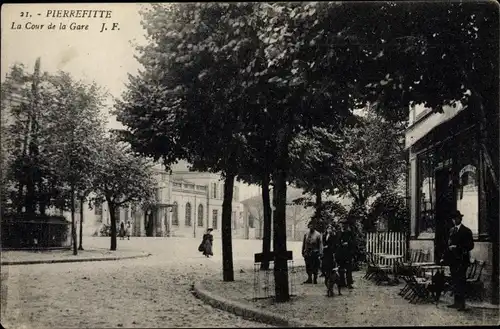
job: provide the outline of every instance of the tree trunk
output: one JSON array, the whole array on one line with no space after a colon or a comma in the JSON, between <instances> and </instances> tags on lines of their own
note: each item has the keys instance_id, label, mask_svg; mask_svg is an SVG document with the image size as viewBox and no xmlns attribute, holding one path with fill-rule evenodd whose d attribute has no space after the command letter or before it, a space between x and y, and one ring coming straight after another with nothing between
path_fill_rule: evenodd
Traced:
<instances>
[{"instance_id":1,"label":"tree trunk","mask_svg":"<svg viewBox=\"0 0 500 329\"><path fill-rule=\"evenodd\" d=\"M78 250L84 250L83 247L83 224L84 210L83 212L84 199L82 196L80 199L80 219L79 244Z\"/></svg>"},{"instance_id":2,"label":"tree trunk","mask_svg":"<svg viewBox=\"0 0 500 329\"><path fill-rule=\"evenodd\" d=\"M112 203L110 203L107 199L110 214L111 226L111 243L110 250L115 251L117 248L117 235L116 214L116 206Z\"/></svg>"},{"instance_id":3,"label":"tree trunk","mask_svg":"<svg viewBox=\"0 0 500 329\"><path fill-rule=\"evenodd\" d=\"M231 173L226 175L224 183L224 194L222 214L222 239L223 273L223 281L225 282L234 281L233 259L232 250L232 230L231 223L232 205L233 191L235 175Z\"/></svg>"},{"instance_id":4,"label":"tree trunk","mask_svg":"<svg viewBox=\"0 0 500 329\"><path fill-rule=\"evenodd\" d=\"M276 251L277 249L276 245L275 228L274 222L276 217L276 198L277 200L276 193L276 184L277 183L273 182L272 197L272 206L273 204L272 213L272 217L270 233L272 241L273 249L273 251Z\"/></svg>"},{"instance_id":5,"label":"tree trunk","mask_svg":"<svg viewBox=\"0 0 500 329\"><path fill-rule=\"evenodd\" d=\"M271 225L272 221L270 199L270 192L269 190L270 178L269 174L265 174L262 183L262 190L263 212L263 233L262 252L265 254L269 254L271 251ZM269 270L269 261L262 261L260 269L263 270Z\"/></svg>"},{"instance_id":6,"label":"tree trunk","mask_svg":"<svg viewBox=\"0 0 500 329\"><path fill-rule=\"evenodd\" d=\"M316 210L317 212L320 207L321 207L322 203L322 191L318 189L318 190L315 191L316 206Z\"/></svg>"},{"instance_id":7,"label":"tree trunk","mask_svg":"<svg viewBox=\"0 0 500 329\"><path fill-rule=\"evenodd\" d=\"M72 221L71 228L73 244L73 255L77 255L77 242L76 238L77 238L76 234L75 215L75 195L74 186L72 183L71 190L71 223Z\"/></svg>"},{"instance_id":8,"label":"tree trunk","mask_svg":"<svg viewBox=\"0 0 500 329\"><path fill-rule=\"evenodd\" d=\"M315 229L321 229L322 231L323 227L322 218L321 214L322 208L322 191L318 189L318 190L315 191L315 215L317 223L316 224L317 228ZM318 224L319 224L319 228L318 228Z\"/></svg>"},{"instance_id":9,"label":"tree trunk","mask_svg":"<svg viewBox=\"0 0 500 329\"><path fill-rule=\"evenodd\" d=\"M273 175L274 187L275 192L274 196L275 210L275 217L273 218L274 234L274 251L276 255L274 266L275 292L276 302L286 302L290 300L288 280L288 266L286 258L284 257L287 250L286 241L286 194L287 188L286 181L287 177L288 155L288 141L287 130L285 126L278 134L278 149L276 175Z\"/></svg>"},{"instance_id":10,"label":"tree trunk","mask_svg":"<svg viewBox=\"0 0 500 329\"><path fill-rule=\"evenodd\" d=\"M286 173L284 170L280 170L277 174L275 186L274 187L276 191L275 196L276 196L275 203L276 207L274 221L273 220L274 230L274 250L278 256L276 257L274 266L275 288L276 302L287 302L290 298L289 293L287 260L279 256L283 256L287 250L286 241Z\"/></svg>"}]
</instances>

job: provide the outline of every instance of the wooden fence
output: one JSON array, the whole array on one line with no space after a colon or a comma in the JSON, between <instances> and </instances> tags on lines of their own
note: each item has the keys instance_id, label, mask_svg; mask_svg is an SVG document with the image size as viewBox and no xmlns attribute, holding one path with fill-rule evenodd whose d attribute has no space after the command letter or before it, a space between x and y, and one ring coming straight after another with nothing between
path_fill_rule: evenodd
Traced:
<instances>
[{"instance_id":1,"label":"wooden fence","mask_svg":"<svg viewBox=\"0 0 500 329\"><path fill-rule=\"evenodd\" d=\"M367 233L366 240L366 252L371 252L375 254L382 253L394 255L403 255L404 258L399 260L403 260L406 256L407 247L406 242L406 237L405 233L401 232L379 232L375 233ZM375 258L380 265L393 265L395 260L391 259L386 259L375 256Z\"/></svg>"}]
</instances>

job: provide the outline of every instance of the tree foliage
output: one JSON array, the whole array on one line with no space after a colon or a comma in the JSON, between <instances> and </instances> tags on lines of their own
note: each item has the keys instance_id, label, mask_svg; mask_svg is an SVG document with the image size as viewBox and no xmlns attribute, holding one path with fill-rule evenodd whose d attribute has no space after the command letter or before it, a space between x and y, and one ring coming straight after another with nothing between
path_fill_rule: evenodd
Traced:
<instances>
[{"instance_id":1,"label":"tree foliage","mask_svg":"<svg viewBox=\"0 0 500 329\"><path fill-rule=\"evenodd\" d=\"M353 126L345 128L342 133L342 150L339 158L341 174L335 177L336 182L335 187L338 194L342 196L346 195L353 199L355 203L361 206L365 206L368 199L388 190L394 190L397 186L407 167L406 156L404 150L404 127L388 121L368 111L365 116L359 118L359 123Z\"/></svg>"},{"instance_id":2,"label":"tree foliage","mask_svg":"<svg viewBox=\"0 0 500 329\"><path fill-rule=\"evenodd\" d=\"M155 196L154 191L156 184L151 171L151 162L144 158L136 155L130 150L129 146L118 142L114 137L108 137L102 140L98 149L101 155L100 160L96 165L93 184L96 199L105 200L109 207L111 223L111 250L116 250L116 239L117 225L116 227L117 212L121 206L133 203L152 203Z\"/></svg>"}]
</instances>

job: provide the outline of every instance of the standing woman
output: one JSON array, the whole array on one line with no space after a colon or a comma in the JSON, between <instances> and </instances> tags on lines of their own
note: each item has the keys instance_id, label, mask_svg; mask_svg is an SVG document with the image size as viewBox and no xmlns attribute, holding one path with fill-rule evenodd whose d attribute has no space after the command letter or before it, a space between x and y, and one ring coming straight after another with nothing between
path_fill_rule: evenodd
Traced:
<instances>
[{"instance_id":1,"label":"standing woman","mask_svg":"<svg viewBox=\"0 0 500 329\"><path fill-rule=\"evenodd\" d=\"M128 221L125 229L125 233L128 239L129 240L130 240L131 230L131 225L130 221Z\"/></svg>"},{"instance_id":2,"label":"standing woman","mask_svg":"<svg viewBox=\"0 0 500 329\"><path fill-rule=\"evenodd\" d=\"M124 222L121 222L120 226L119 235L121 240L124 240L125 233L125 229Z\"/></svg>"},{"instance_id":3,"label":"standing woman","mask_svg":"<svg viewBox=\"0 0 500 329\"><path fill-rule=\"evenodd\" d=\"M204 255L208 258L210 257L208 256L213 256L212 246L213 242L213 235L210 233L214 230L212 228L208 228L206 233L203 236L202 245L202 249L203 255Z\"/></svg>"},{"instance_id":4,"label":"standing woman","mask_svg":"<svg viewBox=\"0 0 500 329\"><path fill-rule=\"evenodd\" d=\"M345 219L342 223L342 230L339 236L339 242L338 247L336 251L336 258L338 265L341 270L340 275L340 279L349 289L353 289L352 283L353 285L352 269L355 240L354 234L351 229L349 224Z\"/></svg>"},{"instance_id":5,"label":"standing woman","mask_svg":"<svg viewBox=\"0 0 500 329\"><path fill-rule=\"evenodd\" d=\"M322 266L321 271L322 269L323 276L325 276L333 270L336 266L335 257L335 253L337 248L338 242L338 236L336 231L333 225L329 224L327 227L326 232L323 238L323 253Z\"/></svg>"}]
</instances>

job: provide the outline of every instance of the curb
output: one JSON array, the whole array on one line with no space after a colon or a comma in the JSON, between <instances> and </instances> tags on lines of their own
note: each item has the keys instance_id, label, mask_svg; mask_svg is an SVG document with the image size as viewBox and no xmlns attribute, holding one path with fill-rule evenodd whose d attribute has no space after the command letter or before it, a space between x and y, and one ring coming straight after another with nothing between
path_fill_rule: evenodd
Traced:
<instances>
[{"instance_id":1,"label":"curb","mask_svg":"<svg viewBox=\"0 0 500 329\"><path fill-rule=\"evenodd\" d=\"M143 258L151 256L153 254L150 253L146 254L131 256L115 257L101 258L94 258L72 259L64 259L44 260L22 261L1 261L0 265L4 266L13 265L27 265L42 264L65 263L89 262L104 261L112 261L130 259Z\"/></svg>"},{"instance_id":2,"label":"curb","mask_svg":"<svg viewBox=\"0 0 500 329\"><path fill-rule=\"evenodd\" d=\"M273 313L256 308L248 304L242 303L235 301L229 300L225 298L214 294L208 291L200 284L193 284L192 288L192 292L195 296L211 306L234 314L242 317L248 320L264 323L280 327L322 327L322 325L307 323L299 320L289 319Z\"/></svg>"}]
</instances>

